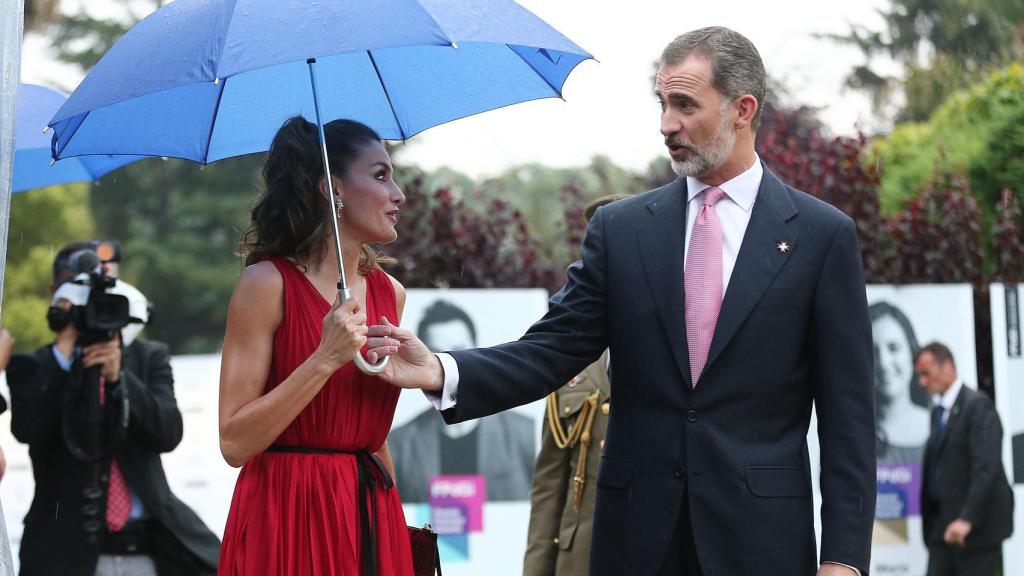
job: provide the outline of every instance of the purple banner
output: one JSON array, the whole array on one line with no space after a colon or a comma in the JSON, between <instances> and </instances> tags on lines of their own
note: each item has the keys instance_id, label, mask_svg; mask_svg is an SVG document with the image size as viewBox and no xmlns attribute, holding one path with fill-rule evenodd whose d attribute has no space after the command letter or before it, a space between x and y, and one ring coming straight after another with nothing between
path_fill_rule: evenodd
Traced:
<instances>
[{"instance_id":1,"label":"purple banner","mask_svg":"<svg viewBox=\"0 0 1024 576\"><path fill-rule=\"evenodd\" d=\"M483 506L486 494L486 481L483 475L451 475L431 477L429 487L429 503L431 508L432 526L440 535L466 534L470 532L479 532L483 530Z\"/></svg>"},{"instance_id":2,"label":"purple banner","mask_svg":"<svg viewBox=\"0 0 1024 576\"><path fill-rule=\"evenodd\" d=\"M921 471L921 465L917 463L905 464L878 464L877 469L877 487L876 518L880 520L888 520L920 515L920 497L922 480Z\"/></svg>"}]
</instances>

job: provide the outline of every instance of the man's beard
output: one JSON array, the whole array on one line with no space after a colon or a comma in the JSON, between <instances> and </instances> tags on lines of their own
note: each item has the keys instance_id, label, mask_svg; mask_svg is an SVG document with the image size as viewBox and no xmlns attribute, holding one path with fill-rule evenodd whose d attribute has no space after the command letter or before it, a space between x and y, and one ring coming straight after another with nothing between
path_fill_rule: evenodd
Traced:
<instances>
[{"instance_id":1,"label":"man's beard","mask_svg":"<svg viewBox=\"0 0 1024 576\"><path fill-rule=\"evenodd\" d=\"M672 169L680 177L701 177L716 170L722 166L731 154L735 146L736 134L731 128L731 117L723 111L722 117L711 138L705 143L700 145L694 144L687 145L690 155L686 160L680 161L671 160Z\"/></svg>"}]
</instances>

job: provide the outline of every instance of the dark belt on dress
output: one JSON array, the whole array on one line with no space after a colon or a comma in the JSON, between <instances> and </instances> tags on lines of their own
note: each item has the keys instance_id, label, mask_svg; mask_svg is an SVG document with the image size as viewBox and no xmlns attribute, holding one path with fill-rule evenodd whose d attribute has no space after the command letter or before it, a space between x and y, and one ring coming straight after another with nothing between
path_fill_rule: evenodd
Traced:
<instances>
[{"instance_id":1,"label":"dark belt on dress","mask_svg":"<svg viewBox=\"0 0 1024 576\"><path fill-rule=\"evenodd\" d=\"M374 455L366 451L348 451L279 444L274 444L267 448L266 452L300 453L307 454L349 454L356 457L358 480L359 519L361 538L361 556L360 560L362 576L377 576L378 572L377 541L375 527L373 521L376 517L376 500L373 496L377 489L387 490L394 486L394 481L380 460Z\"/></svg>"}]
</instances>

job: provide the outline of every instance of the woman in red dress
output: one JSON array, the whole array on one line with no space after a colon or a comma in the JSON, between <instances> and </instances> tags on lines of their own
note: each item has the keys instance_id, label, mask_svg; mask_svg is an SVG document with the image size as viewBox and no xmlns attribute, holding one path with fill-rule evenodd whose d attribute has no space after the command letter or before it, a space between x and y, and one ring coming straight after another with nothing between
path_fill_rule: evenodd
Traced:
<instances>
[{"instance_id":1,"label":"woman in red dress","mask_svg":"<svg viewBox=\"0 0 1024 576\"><path fill-rule=\"evenodd\" d=\"M367 341L366 318L398 324L405 301L404 287L380 269L379 259L367 244L395 241L397 215L405 197L394 182L391 161L376 132L357 122L338 120L324 126L334 188L340 209L332 215L320 157L316 127L298 116L287 121L276 134L263 168L265 191L252 210L251 222L239 245L246 264L230 301L222 357L219 416L221 453L231 466L241 466L224 534L219 573L223 575L344 575L411 576L411 549L386 441L400 390L357 370L351 361ZM345 274L353 298L338 302L336 283L339 276L330 217L340 222Z\"/></svg>"}]
</instances>

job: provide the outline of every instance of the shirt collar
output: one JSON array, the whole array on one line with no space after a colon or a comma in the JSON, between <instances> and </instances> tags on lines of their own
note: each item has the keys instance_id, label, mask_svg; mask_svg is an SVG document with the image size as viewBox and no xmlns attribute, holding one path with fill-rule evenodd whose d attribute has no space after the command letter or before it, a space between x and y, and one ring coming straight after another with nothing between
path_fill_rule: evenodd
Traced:
<instances>
[{"instance_id":1,"label":"shirt collar","mask_svg":"<svg viewBox=\"0 0 1024 576\"><path fill-rule=\"evenodd\" d=\"M940 404L946 412L949 412L952 408L958 396L963 385L963 382L959 378L941 395Z\"/></svg>"},{"instance_id":2,"label":"shirt collar","mask_svg":"<svg viewBox=\"0 0 1024 576\"><path fill-rule=\"evenodd\" d=\"M735 203L745 211L750 211L756 198L762 180L763 170L759 157L755 154L754 163L744 172L718 186ZM694 177L686 177L688 193L688 203L710 186Z\"/></svg>"}]
</instances>

